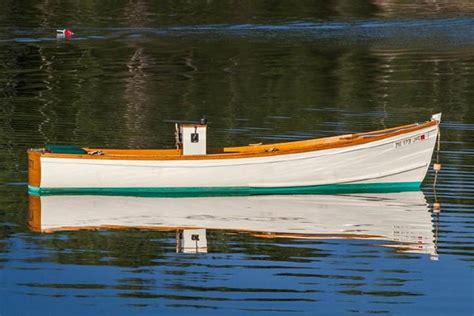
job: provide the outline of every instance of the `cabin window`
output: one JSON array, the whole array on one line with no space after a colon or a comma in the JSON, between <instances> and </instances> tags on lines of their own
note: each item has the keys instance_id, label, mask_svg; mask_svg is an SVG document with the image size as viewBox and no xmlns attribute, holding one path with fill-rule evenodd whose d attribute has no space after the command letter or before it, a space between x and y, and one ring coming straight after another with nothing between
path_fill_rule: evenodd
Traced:
<instances>
[{"instance_id":1,"label":"cabin window","mask_svg":"<svg viewBox=\"0 0 474 316\"><path fill-rule=\"evenodd\" d=\"M191 133L191 143L198 143L199 141L199 134L197 133Z\"/></svg>"}]
</instances>

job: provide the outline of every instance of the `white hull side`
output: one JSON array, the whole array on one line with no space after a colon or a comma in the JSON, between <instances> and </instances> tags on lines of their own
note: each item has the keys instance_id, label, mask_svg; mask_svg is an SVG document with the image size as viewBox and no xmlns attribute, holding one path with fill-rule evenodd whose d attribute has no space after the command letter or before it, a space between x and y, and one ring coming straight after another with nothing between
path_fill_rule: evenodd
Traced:
<instances>
[{"instance_id":1,"label":"white hull side","mask_svg":"<svg viewBox=\"0 0 474 316\"><path fill-rule=\"evenodd\" d=\"M74 159L41 157L41 188L116 188L125 187L129 188L140 187L282 187L305 186L348 183L422 182L430 162L438 131L438 126L432 126L425 129L365 144L347 147L294 154L251 158L195 160L163 160L159 161L145 160ZM397 147L396 143L408 139L413 139L419 135L427 135L425 140Z\"/></svg>"}]
</instances>

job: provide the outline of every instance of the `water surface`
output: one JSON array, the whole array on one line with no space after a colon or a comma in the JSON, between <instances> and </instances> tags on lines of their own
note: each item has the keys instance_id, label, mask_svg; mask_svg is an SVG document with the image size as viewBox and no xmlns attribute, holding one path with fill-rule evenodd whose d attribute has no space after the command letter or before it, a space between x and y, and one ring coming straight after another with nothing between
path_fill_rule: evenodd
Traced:
<instances>
[{"instance_id":1,"label":"water surface","mask_svg":"<svg viewBox=\"0 0 474 316\"><path fill-rule=\"evenodd\" d=\"M185 2L143 1L5 1L0 12L0 311L2 315L109 314L277 314L366 315L370 314L409 315L473 315L474 215L473 209L474 175L474 5L469 1L416 2L400 0L386 1L209 1ZM26 190L27 172L26 149L47 143L107 147L150 148L174 146L173 123L209 117L209 146L223 146L302 139L369 130L429 119L435 112L443 112L441 152L442 169L435 198L441 202L441 214L433 213L433 171L429 172L422 191L422 201L413 204L406 195L396 198L397 211L413 213L413 205L421 206L422 222L412 219L407 227L422 227L426 251L407 251L395 237L403 231L386 197L377 197L362 203L346 202L355 213L372 214L378 210L380 222L347 220L339 198L333 216L358 236L311 238L303 235L283 236L272 235L280 222L297 223L298 202L287 201L287 218L280 215L264 226L261 217L247 217L260 225L259 231L245 232L219 228L207 229L207 253L176 253L176 230L146 230L103 227L98 230L70 230L42 233L31 227ZM56 39L56 28L71 27L76 33L72 40ZM335 229L328 217L311 226L317 234L322 227ZM385 231L372 239L360 238L363 233L379 227ZM203 214L216 216L232 208L213 206ZM148 225L159 225L161 219L155 217L144 221ZM69 203L61 208L66 216L73 208ZM117 224L117 217L106 221Z\"/></svg>"}]
</instances>

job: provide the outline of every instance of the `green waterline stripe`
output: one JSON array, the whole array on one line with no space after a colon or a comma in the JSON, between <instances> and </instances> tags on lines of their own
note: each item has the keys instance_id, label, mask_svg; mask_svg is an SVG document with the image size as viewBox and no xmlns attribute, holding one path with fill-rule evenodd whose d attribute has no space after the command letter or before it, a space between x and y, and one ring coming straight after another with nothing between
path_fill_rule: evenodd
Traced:
<instances>
[{"instance_id":1,"label":"green waterline stripe","mask_svg":"<svg viewBox=\"0 0 474 316\"><path fill-rule=\"evenodd\" d=\"M395 183L380 183L358 184L342 184L307 186L291 187L134 187L112 188L41 188L32 186L28 186L28 193L34 195L101 195L124 196L159 197L191 197L226 196L274 195L283 194L337 194L360 193L388 193L393 192L416 191L420 190L421 182L397 182Z\"/></svg>"}]
</instances>

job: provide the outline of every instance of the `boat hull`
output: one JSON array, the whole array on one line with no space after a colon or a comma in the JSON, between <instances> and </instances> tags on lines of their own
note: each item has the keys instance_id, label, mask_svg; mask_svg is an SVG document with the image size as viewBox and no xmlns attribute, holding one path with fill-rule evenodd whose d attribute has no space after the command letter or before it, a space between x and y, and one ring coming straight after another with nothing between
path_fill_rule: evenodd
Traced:
<instances>
[{"instance_id":1,"label":"boat hull","mask_svg":"<svg viewBox=\"0 0 474 316\"><path fill-rule=\"evenodd\" d=\"M325 139L289 143L275 144L275 148L264 147L235 147L229 149L240 150L239 154L231 153L191 156L176 155L172 156L139 154L131 155L133 151L106 152L103 156L63 154L29 151L29 193L42 195L51 194L94 194L119 195L188 196L238 195L342 193L363 192L390 192L415 190L419 188L427 172L439 132L439 120L433 120L426 123L367 133L347 135Z\"/></svg>"},{"instance_id":2,"label":"boat hull","mask_svg":"<svg viewBox=\"0 0 474 316\"><path fill-rule=\"evenodd\" d=\"M95 194L118 195L185 196L289 194L347 193L358 192L391 192L417 190L420 186L429 167L438 132L438 125L432 124L420 129L378 140L350 146L278 155L222 159L148 160L90 159L40 156L39 161L41 168L41 181L37 186L30 183L29 190L30 194Z\"/></svg>"}]
</instances>

